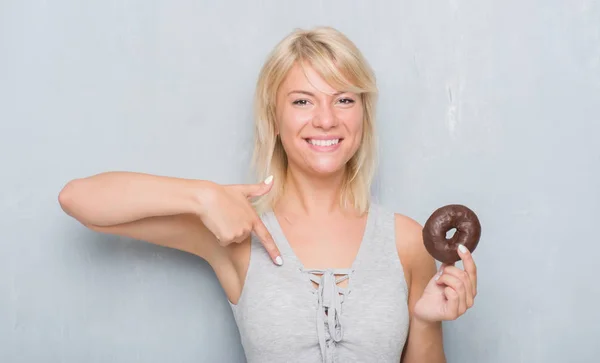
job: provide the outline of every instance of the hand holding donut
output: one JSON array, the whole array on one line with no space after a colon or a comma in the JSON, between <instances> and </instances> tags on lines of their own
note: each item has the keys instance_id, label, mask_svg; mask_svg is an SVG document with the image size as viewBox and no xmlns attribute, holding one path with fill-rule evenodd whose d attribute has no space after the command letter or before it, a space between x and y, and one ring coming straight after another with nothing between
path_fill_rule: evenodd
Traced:
<instances>
[{"instance_id":1,"label":"hand holding donut","mask_svg":"<svg viewBox=\"0 0 600 363\"><path fill-rule=\"evenodd\" d=\"M249 199L263 195L269 192L272 186L272 177L268 177L263 183L251 184L227 185L213 184L203 193L201 210L198 214L204 224L215 236L219 244L224 247L232 243L240 243L244 241L253 233L259 238L273 261L278 265L282 264L280 253L271 235L250 203Z\"/></svg>"},{"instance_id":2,"label":"hand holding donut","mask_svg":"<svg viewBox=\"0 0 600 363\"><path fill-rule=\"evenodd\" d=\"M415 316L423 321L430 322L434 322L457 319L473 306L475 297L477 293L477 274L476 267L471 254L465 247L465 252L458 252L463 262L464 270L457 267L452 264L442 264L438 273L430 281L425 288L421 297L417 302L415 306Z\"/></svg>"},{"instance_id":3,"label":"hand holding donut","mask_svg":"<svg viewBox=\"0 0 600 363\"><path fill-rule=\"evenodd\" d=\"M478 219L473 211L463 205L448 205L435 211L427 221L423 229L423 239L426 249L434 258L442 263L438 272L429 282L420 298L415 305L415 316L423 321L434 322L456 319L473 306L475 297L477 293L477 270L476 265L471 254L477 246L481 235L481 227ZM446 232L455 228L456 232L450 239L446 238ZM454 265L459 260L463 261L464 270L458 268Z\"/></svg>"}]
</instances>

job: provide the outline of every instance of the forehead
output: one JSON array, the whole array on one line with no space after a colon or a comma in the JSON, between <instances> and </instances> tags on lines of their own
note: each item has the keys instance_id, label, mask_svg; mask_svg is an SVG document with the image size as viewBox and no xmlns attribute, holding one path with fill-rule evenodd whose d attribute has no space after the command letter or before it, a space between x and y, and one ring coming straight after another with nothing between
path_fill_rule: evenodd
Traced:
<instances>
[{"instance_id":1,"label":"forehead","mask_svg":"<svg viewBox=\"0 0 600 363\"><path fill-rule=\"evenodd\" d=\"M315 93L319 92L321 93L334 94L342 90L337 89L333 87L309 64L305 64L302 66L295 64L289 71L281 85L281 91L285 94L290 91L297 90L309 91Z\"/></svg>"}]
</instances>

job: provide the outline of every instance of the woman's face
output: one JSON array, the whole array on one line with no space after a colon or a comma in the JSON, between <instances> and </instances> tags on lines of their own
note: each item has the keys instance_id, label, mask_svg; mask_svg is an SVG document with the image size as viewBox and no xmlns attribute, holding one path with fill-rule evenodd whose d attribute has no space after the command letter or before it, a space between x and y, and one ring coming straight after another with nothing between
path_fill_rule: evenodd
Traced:
<instances>
[{"instance_id":1,"label":"woman's face","mask_svg":"<svg viewBox=\"0 0 600 363\"><path fill-rule=\"evenodd\" d=\"M306 76L300 66L295 65L289 72L278 90L276 107L277 113L277 130L287 155L290 168L296 168L311 174L330 175L343 172L346 164L356 152L360 145L363 129L363 105L359 95L334 89L309 65L305 66Z\"/></svg>"}]
</instances>

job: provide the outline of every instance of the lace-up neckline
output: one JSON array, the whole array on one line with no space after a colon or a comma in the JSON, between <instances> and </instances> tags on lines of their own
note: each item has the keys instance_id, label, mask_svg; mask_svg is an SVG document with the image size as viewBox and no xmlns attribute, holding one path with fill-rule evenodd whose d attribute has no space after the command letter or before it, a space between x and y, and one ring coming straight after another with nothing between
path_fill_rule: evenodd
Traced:
<instances>
[{"instance_id":1,"label":"lace-up neckline","mask_svg":"<svg viewBox=\"0 0 600 363\"><path fill-rule=\"evenodd\" d=\"M317 305L315 321L323 362L328 363L334 361L336 344L344 340L344 330L343 303L352 290L352 275L359 265L367 243L371 240L370 236L373 228L373 212L369 210L363 234L357 253L350 268L306 268L294 252L273 210L267 213L267 217L281 238L278 242L280 251L286 256L285 264L294 264L298 269L300 273L307 275L307 286L315 296ZM338 285L348 279L348 284L345 288Z\"/></svg>"}]
</instances>

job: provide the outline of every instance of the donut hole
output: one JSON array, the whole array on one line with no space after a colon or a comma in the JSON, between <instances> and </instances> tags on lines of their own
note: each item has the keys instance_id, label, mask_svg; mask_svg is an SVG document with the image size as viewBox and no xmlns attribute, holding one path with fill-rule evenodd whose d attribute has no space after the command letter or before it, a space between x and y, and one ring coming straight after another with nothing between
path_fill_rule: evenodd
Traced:
<instances>
[{"instance_id":1,"label":"donut hole","mask_svg":"<svg viewBox=\"0 0 600 363\"><path fill-rule=\"evenodd\" d=\"M452 238L457 231L456 227L451 229L446 232L446 239L449 240Z\"/></svg>"}]
</instances>

